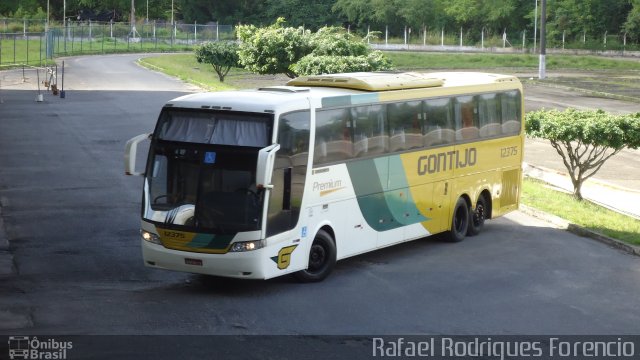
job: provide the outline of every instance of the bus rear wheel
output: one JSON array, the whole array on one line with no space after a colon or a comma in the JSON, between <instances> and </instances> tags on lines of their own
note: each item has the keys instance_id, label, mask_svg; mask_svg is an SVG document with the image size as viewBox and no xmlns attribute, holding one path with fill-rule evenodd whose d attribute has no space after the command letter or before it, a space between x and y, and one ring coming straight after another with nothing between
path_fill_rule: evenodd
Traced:
<instances>
[{"instance_id":1,"label":"bus rear wheel","mask_svg":"<svg viewBox=\"0 0 640 360\"><path fill-rule=\"evenodd\" d=\"M471 212L469 225L467 235L473 236L479 234L484 224L487 214L487 206L486 201L484 195L480 195L477 201L476 205L475 210Z\"/></svg>"},{"instance_id":2,"label":"bus rear wheel","mask_svg":"<svg viewBox=\"0 0 640 360\"><path fill-rule=\"evenodd\" d=\"M451 224L451 228L449 232L448 240L451 242L458 242L463 241L468 231L470 219L469 212L469 206L464 198L460 197L457 202L454 209Z\"/></svg>"},{"instance_id":3,"label":"bus rear wheel","mask_svg":"<svg viewBox=\"0 0 640 360\"><path fill-rule=\"evenodd\" d=\"M313 241L309 255L309 261L307 269L294 273L294 277L301 282L318 282L324 280L332 271L336 263L336 246L331 236L325 230L319 230Z\"/></svg>"}]
</instances>

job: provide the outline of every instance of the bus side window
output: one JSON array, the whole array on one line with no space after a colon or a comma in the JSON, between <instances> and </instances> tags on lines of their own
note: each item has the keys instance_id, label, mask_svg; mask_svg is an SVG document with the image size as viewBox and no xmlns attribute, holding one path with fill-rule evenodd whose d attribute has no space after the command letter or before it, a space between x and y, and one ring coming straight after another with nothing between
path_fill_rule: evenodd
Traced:
<instances>
[{"instance_id":1,"label":"bus side window","mask_svg":"<svg viewBox=\"0 0 640 360\"><path fill-rule=\"evenodd\" d=\"M476 101L474 96L457 96L454 109L455 113L456 131L456 141L464 141L477 139L479 136Z\"/></svg>"},{"instance_id":2,"label":"bus side window","mask_svg":"<svg viewBox=\"0 0 640 360\"><path fill-rule=\"evenodd\" d=\"M385 153L388 149L389 145L389 138L386 129L386 111L384 105L370 105L368 106L359 106L351 109L351 114L353 126L353 141L354 157L361 157L371 155L376 155Z\"/></svg>"},{"instance_id":3,"label":"bus side window","mask_svg":"<svg viewBox=\"0 0 640 360\"><path fill-rule=\"evenodd\" d=\"M314 164L320 164L345 160L350 159L353 155L353 146L351 138L351 122L349 109L333 109L318 111L316 118L316 129L314 159Z\"/></svg>"},{"instance_id":4,"label":"bus side window","mask_svg":"<svg viewBox=\"0 0 640 360\"><path fill-rule=\"evenodd\" d=\"M394 152L418 148L422 148L422 126L423 122L422 115L422 103L419 101L411 101L389 104L387 105L389 125L390 147L390 151Z\"/></svg>"},{"instance_id":5,"label":"bus side window","mask_svg":"<svg viewBox=\"0 0 640 360\"><path fill-rule=\"evenodd\" d=\"M440 98L438 99L431 99L424 101L424 113L426 117L424 129L423 143L425 147L430 147L451 144L455 140L454 124L452 116L452 102L450 98Z\"/></svg>"},{"instance_id":6,"label":"bus side window","mask_svg":"<svg viewBox=\"0 0 640 360\"><path fill-rule=\"evenodd\" d=\"M502 134L511 136L519 134L521 130L521 124L520 113L518 112L520 100L520 95L519 91L515 90L513 91L505 92L500 95L502 128Z\"/></svg>"},{"instance_id":7,"label":"bus side window","mask_svg":"<svg viewBox=\"0 0 640 360\"><path fill-rule=\"evenodd\" d=\"M479 125L480 127L479 134L481 138L488 138L501 135L502 131L501 123L498 111L498 107L497 94L493 93L494 94L485 94L478 96L478 105Z\"/></svg>"}]
</instances>

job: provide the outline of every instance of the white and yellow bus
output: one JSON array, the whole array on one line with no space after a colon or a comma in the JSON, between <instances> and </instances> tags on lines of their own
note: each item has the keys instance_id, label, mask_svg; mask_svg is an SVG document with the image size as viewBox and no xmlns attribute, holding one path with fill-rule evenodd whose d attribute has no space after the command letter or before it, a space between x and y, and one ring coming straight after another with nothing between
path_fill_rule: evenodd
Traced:
<instances>
[{"instance_id":1,"label":"white and yellow bus","mask_svg":"<svg viewBox=\"0 0 640 360\"><path fill-rule=\"evenodd\" d=\"M337 260L446 231L451 242L479 233L485 221L518 208L523 154L523 98L521 82L512 76L483 73L355 73L302 77L289 81L286 85L253 90L192 94L169 101L162 109L154 133L141 135L128 141L125 158L126 173L144 175L141 234L144 262L148 267L229 277L265 279L291 273L303 281L321 281L331 272ZM135 173L135 152L139 142L151 138L148 159L144 173Z\"/></svg>"}]
</instances>

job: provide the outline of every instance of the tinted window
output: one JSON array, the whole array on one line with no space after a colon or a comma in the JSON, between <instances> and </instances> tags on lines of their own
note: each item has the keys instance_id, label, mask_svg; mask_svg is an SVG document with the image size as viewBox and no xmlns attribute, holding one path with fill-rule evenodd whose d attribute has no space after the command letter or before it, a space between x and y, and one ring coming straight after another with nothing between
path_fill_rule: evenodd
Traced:
<instances>
[{"instance_id":1,"label":"tinted window","mask_svg":"<svg viewBox=\"0 0 640 360\"><path fill-rule=\"evenodd\" d=\"M386 113L383 105L373 105L369 106L362 106L351 108L351 116L353 128L353 149L355 157L362 157L371 155L384 154L388 149L389 138L386 129Z\"/></svg>"},{"instance_id":2,"label":"tinted window","mask_svg":"<svg viewBox=\"0 0 640 360\"><path fill-rule=\"evenodd\" d=\"M479 129L480 137L485 138L493 137L501 135L501 118L499 110L498 94L485 94L478 96L478 107Z\"/></svg>"},{"instance_id":3,"label":"tinted window","mask_svg":"<svg viewBox=\"0 0 640 360\"><path fill-rule=\"evenodd\" d=\"M301 112L296 112L283 115L280 119L278 127L278 137L277 142L280 146L279 154L293 155L309 151L309 135L310 131L309 128L310 124L309 115L309 111L303 111Z\"/></svg>"},{"instance_id":4,"label":"tinted window","mask_svg":"<svg viewBox=\"0 0 640 360\"><path fill-rule=\"evenodd\" d=\"M455 127L453 119L452 102L450 98L443 98L439 99L431 99L425 101L425 106L426 116L424 137L423 142L424 146L428 147L454 143L453 142L455 137L454 132Z\"/></svg>"},{"instance_id":5,"label":"tinted window","mask_svg":"<svg viewBox=\"0 0 640 360\"><path fill-rule=\"evenodd\" d=\"M454 107L456 130L456 141L464 142L477 139L479 136L478 117L475 96L460 96L455 98Z\"/></svg>"},{"instance_id":6,"label":"tinted window","mask_svg":"<svg viewBox=\"0 0 640 360\"><path fill-rule=\"evenodd\" d=\"M422 101L413 101L407 102L388 104L387 107L390 141L390 151L402 151L422 147L422 128L423 126Z\"/></svg>"},{"instance_id":7,"label":"tinted window","mask_svg":"<svg viewBox=\"0 0 640 360\"><path fill-rule=\"evenodd\" d=\"M507 91L509 92L461 96L391 103L383 105L366 105L340 109L322 110L317 113L317 121L314 163L318 164L344 161L349 159L402 151L476 141L482 138L516 135L520 133L521 121L520 117L521 99L519 90Z\"/></svg>"},{"instance_id":8,"label":"tinted window","mask_svg":"<svg viewBox=\"0 0 640 360\"><path fill-rule=\"evenodd\" d=\"M352 137L352 133L349 109L333 109L329 110L318 111L316 119L316 132L314 158L314 163L325 163L345 160L351 158L353 154Z\"/></svg>"},{"instance_id":9,"label":"tinted window","mask_svg":"<svg viewBox=\"0 0 640 360\"><path fill-rule=\"evenodd\" d=\"M502 133L505 135L515 135L519 134L521 130L520 115L520 95L519 91L511 91L500 94L502 125Z\"/></svg>"}]
</instances>

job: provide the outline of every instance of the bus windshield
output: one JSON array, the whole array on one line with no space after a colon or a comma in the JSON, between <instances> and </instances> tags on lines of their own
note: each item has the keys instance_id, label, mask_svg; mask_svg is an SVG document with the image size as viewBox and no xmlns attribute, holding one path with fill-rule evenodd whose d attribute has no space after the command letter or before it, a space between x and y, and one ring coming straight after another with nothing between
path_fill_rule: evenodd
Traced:
<instances>
[{"instance_id":1,"label":"bus windshield","mask_svg":"<svg viewBox=\"0 0 640 360\"><path fill-rule=\"evenodd\" d=\"M207 111L197 112L170 109L162 113L151 147L146 175L144 218L174 228L218 234L223 234L259 230L265 194L256 188L256 170L258 153L269 141L272 124L270 116L221 113Z\"/></svg>"}]
</instances>

